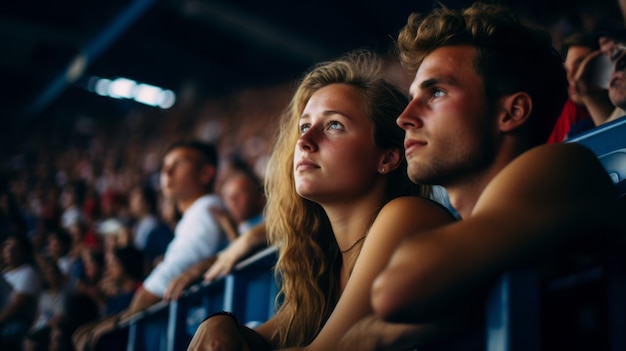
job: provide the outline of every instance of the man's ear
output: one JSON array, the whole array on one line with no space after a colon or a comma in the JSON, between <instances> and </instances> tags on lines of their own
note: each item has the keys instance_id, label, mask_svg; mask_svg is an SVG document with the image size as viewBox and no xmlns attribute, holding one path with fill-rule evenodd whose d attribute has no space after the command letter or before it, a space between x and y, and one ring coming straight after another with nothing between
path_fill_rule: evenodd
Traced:
<instances>
[{"instance_id":1,"label":"man's ear","mask_svg":"<svg viewBox=\"0 0 626 351\"><path fill-rule=\"evenodd\" d=\"M403 149L395 148L391 148L384 151L384 154L380 161L378 165L378 172L382 174L390 172L398 168L401 163L403 159Z\"/></svg>"},{"instance_id":2,"label":"man's ear","mask_svg":"<svg viewBox=\"0 0 626 351\"><path fill-rule=\"evenodd\" d=\"M499 110L500 114L498 122L499 129L503 132L510 132L524 125L530 116L532 111L532 99L526 92L519 92L502 97L499 102Z\"/></svg>"},{"instance_id":3,"label":"man's ear","mask_svg":"<svg viewBox=\"0 0 626 351\"><path fill-rule=\"evenodd\" d=\"M200 173L200 177L203 184L209 184L214 178L216 174L216 168L214 165L206 164L201 167Z\"/></svg>"}]
</instances>

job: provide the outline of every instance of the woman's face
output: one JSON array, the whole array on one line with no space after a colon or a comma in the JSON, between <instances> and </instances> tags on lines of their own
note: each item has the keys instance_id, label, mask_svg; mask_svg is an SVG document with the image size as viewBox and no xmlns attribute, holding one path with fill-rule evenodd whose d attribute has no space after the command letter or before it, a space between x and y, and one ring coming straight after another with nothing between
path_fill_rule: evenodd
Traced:
<instances>
[{"instance_id":1,"label":"woman's face","mask_svg":"<svg viewBox=\"0 0 626 351\"><path fill-rule=\"evenodd\" d=\"M18 241L12 238L9 238L4 241L2 249L2 257L5 264L16 266L21 263L22 257Z\"/></svg>"},{"instance_id":2,"label":"woman's face","mask_svg":"<svg viewBox=\"0 0 626 351\"><path fill-rule=\"evenodd\" d=\"M117 258L114 253L110 253L106 255L106 267L107 275L115 281L119 281L123 278L124 272L120 262Z\"/></svg>"},{"instance_id":3,"label":"woman's face","mask_svg":"<svg viewBox=\"0 0 626 351\"><path fill-rule=\"evenodd\" d=\"M84 263L85 275L90 279L95 281L96 280L100 278L101 272L101 268L98 263L93 260L89 255L85 255L84 258Z\"/></svg>"},{"instance_id":4,"label":"woman's face","mask_svg":"<svg viewBox=\"0 0 626 351\"><path fill-rule=\"evenodd\" d=\"M300 196L319 203L338 201L345 202L355 197L361 196L370 189L379 175L377 167L384 152L375 145L373 123L368 114L363 99L354 87L344 84L332 84L318 90L311 96L304 109L298 125L300 136L296 144L294 158L294 174L296 190Z\"/></svg>"},{"instance_id":5,"label":"woman's face","mask_svg":"<svg viewBox=\"0 0 626 351\"><path fill-rule=\"evenodd\" d=\"M137 188L135 188L131 191L129 199L129 206L130 210L133 215L137 216L141 215L144 211L145 209L144 202L142 196L141 189Z\"/></svg>"}]
</instances>

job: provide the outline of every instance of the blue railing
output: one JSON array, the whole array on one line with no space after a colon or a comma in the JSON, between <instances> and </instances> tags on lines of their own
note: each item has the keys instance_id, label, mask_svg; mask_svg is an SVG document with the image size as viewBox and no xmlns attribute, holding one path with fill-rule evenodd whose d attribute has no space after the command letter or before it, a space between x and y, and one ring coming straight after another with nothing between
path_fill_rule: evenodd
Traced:
<instances>
[{"instance_id":1,"label":"blue railing","mask_svg":"<svg viewBox=\"0 0 626 351\"><path fill-rule=\"evenodd\" d=\"M560 321L551 320L551 324L572 323L566 319L570 317L581 319L582 324L602 330L587 339L593 341L593 346L577 345L577 349L592 349L616 351L626 349L626 274L623 259L613 260L605 259L580 271L574 271L549 281L545 287L541 288L538 268L534 268L512 271L503 274L492 289L488 302L486 321L486 350L493 351L541 350L546 338L555 338L554 333L562 333L558 330L558 325L542 326L546 321L545 311L555 299L570 299L565 305L568 316L562 315ZM622 198L626 198L626 117L598 127L567 141L584 145L594 152L611 178ZM580 308L580 314L571 313L575 308ZM590 294L597 298L593 301L589 298Z\"/></svg>"},{"instance_id":2,"label":"blue railing","mask_svg":"<svg viewBox=\"0 0 626 351\"><path fill-rule=\"evenodd\" d=\"M174 351L186 349L196 329L203 319L211 313L223 310L235 313L242 322L253 327L268 320L274 313L276 296L278 291L278 286L275 279L273 268L276 261L276 248L268 247L237 264L231 274L210 283L203 282L192 286L184 292L179 299L168 303L162 301L137 314L120 324L120 328L128 328L128 336L127 351Z\"/></svg>"}]
</instances>

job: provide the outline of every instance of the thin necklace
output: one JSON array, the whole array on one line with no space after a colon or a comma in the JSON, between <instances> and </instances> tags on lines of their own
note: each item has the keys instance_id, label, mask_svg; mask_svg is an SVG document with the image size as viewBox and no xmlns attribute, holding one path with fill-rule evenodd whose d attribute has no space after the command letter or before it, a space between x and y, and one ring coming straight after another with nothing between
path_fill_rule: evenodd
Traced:
<instances>
[{"instance_id":1,"label":"thin necklace","mask_svg":"<svg viewBox=\"0 0 626 351\"><path fill-rule=\"evenodd\" d=\"M366 233L356 240L354 242L351 246L344 250L340 250L341 253L345 253L349 251L355 247L358 243L365 239L367 233Z\"/></svg>"}]
</instances>

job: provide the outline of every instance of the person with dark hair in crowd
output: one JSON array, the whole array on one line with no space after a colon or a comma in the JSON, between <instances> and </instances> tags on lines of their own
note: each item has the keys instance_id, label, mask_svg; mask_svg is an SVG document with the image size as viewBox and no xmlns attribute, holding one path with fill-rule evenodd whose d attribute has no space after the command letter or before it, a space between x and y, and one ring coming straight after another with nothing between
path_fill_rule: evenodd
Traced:
<instances>
[{"instance_id":1,"label":"person with dark hair in crowd","mask_svg":"<svg viewBox=\"0 0 626 351\"><path fill-rule=\"evenodd\" d=\"M69 278L74 266L77 262L78 258L70 254L70 251L72 243L72 239L69 233L63 228L57 227L52 229L48 232L47 239L47 254L54 260L65 277Z\"/></svg>"},{"instance_id":2,"label":"person with dark hair in crowd","mask_svg":"<svg viewBox=\"0 0 626 351\"><path fill-rule=\"evenodd\" d=\"M91 250L84 250L81 255L82 271L72 288L74 293L87 296L93 300L100 310L104 310L105 301L106 297L101 289L102 280L104 276L105 264L104 256L102 252Z\"/></svg>"},{"instance_id":3,"label":"person with dark hair in crowd","mask_svg":"<svg viewBox=\"0 0 626 351\"><path fill-rule=\"evenodd\" d=\"M191 141L178 141L169 146L164 154L161 172L161 190L164 196L173 202L182 215L176 226L174 238L167 248L162 262L157 265L143 282L142 286L135 292L129 308L120 314L114 315L99 322L86 325L77 330L73 338L76 345L88 344L95 345L101 336L115 329L119 321L147 308L162 299L170 281L198 262L213 255L227 244L227 240L216 219L210 214L209 207L223 207L222 201L213 191L218 165L218 152L213 144L193 140Z\"/></svg>"},{"instance_id":4,"label":"person with dark hair in crowd","mask_svg":"<svg viewBox=\"0 0 626 351\"><path fill-rule=\"evenodd\" d=\"M84 221L85 219L82 211L84 198L85 198L86 186L83 181L75 181L66 185L61 196L61 200L63 208L63 212L61 216L61 226L67 230L73 222L78 221Z\"/></svg>"},{"instance_id":5,"label":"person with dark hair in crowd","mask_svg":"<svg viewBox=\"0 0 626 351\"><path fill-rule=\"evenodd\" d=\"M141 251L147 262L145 266L148 272L154 268L161 259L173 237L173 233L169 226L162 221L158 215L158 195L156 191L147 184L142 186L137 186L131 190L129 201L131 214L137 221L133 230L132 241L135 248Z\"/></svg>"},{"instance_id":6,"label":"person with dark hair in crowd","mask_svg":"<svg viewBox=\"0 0 626 351\"><path fill-rule=\"evenodd\" d=\"M615 88L615 77L610 74L618 66L617 62L626 48L626 29L623 24L602 25L594 31L594 37L600 49L588 54L580 63L574 78L575 89L581 100L590 113L591 119L584 119L571 126L568 136L570 138L601 125L615 120L626 115L626 110L616 102L615 96L611 97L611 91L615 92L621 88ZM620 7L624 6L620 2Z\"/></svg>"},{"instance_id":7,"label":"person with dark hair in crowd","mask_svg":"<svg viewBox=\"0 0 626 351\"><path fill-rule=\"evenodd\" d=\"M65 317L65 310L66 300L68 292L67 287L67 280L61 271L55 260L48 256L39 256L37 259L37 265L42 276L44 285L43 289L38 296L37 309L35 320L23 342L23 351L31 351L46 350L50 335L51 330L60 327Z\"/></svg>"},{"instance_id":8,"label":"person with dark hair in crowd","mask_svg":"<svg viewBox=\"0 0 626 351\"><path fill-rule=\"evenodd\" d=\"M584 33L574 33L565 39L562 45L562 53L565 58L564 65L568 81L568 93L569 97L566 101L563 109L555 124L547 143L561 142L567 138L571 127L579 122L590 118L590 114L585 105L583 98L577 91L577 87L575 78L581 64L588 55L599 48L598 43L592 35ZM585 95L599 94L603 94L605 99L609 98L606 90L595 86L593 91Z\"/></svg>"},{"instance_id":9,"label":"person with dark hair in crowd","mask_svg":"<svg viewBox=\"0 0 626 351\"><path fill-rule=\"evenodd\" d=\"M106 257L106 267L105 274L113 283L116 289L104 292L107 296L103 312L103 316L107 316L124 311L129 305L135 292L139 287L144 276L143 265L143 258L141 252L131 246L123 248L118 248Z\"/></svg>"},{"instance_id":10,"label":"person with dark hair in crowd","mask_svg":"<svg viewBox=\"0 0 626 351\"><path fill-rule=\"evenodd\" d=\"M113 316L116 320L128 308L144 276L144 260L140 251L131 246L114 248L106 254L105 260L106 262L104 276L98 285L98 294L100 294L102 303L99 312L100 317L105 317ZM80 349L97 345L97 349L102 350L117 350L125 348L127 336L127 330L118 331L114 330L106 330L112 333L106 337L100 339L97 344L85 345L79 344L77 348ZM95 323L102 325L100 321ZM90 341L84 338L84 342Z\"/></svg>"},{"instance_id":11,"label":"person with dark hair in crowd","mask_svg":"<svg viewBox=\"0 0 626 351\"><path fill-rule=\"evenodd\" d=\"M406 105L407 100L403 93L382 75L380 58L367 51L357 51L336 60L319 64L302 80L289 106L267 170L266 186L268 199L266 224L269 241L278 248L279 256L276 268L282 283L280 295L283 300L275 315L268 321L253 330L239 324L233 316L221 313L210 317L199 326L189 346L189 350L221 349L226 350L267 350L282 349L333 350L341 337L354 323L373 312L368 292L374 278L385 266L394 248L407 234L453 222L455 218L444 207L425 198L430 195L430 188L412 184L407 176L402 144L403 134L394 121Z\"/></svg>"},{"instance_id":12,"label":"person with dark hair in crowd","mask_svg":"<svg viewBox=\"0 0 626 351\"><path fill-rule=\"evenodd\" d=\"M439 6L426 16L412 14L398 38L401 63L416 76L410 86L411 101L396 121L406 132L404 144L410 178L417 183L440 184L448 190L451 202L461 215L462 221L425 232L415 232L398 246L386 267L374 282L371 294L375 315L364 319L346 336L345 345L361 350L358 346L388 341L403 335L417 348L427 341L427 326L453 319L469 305L483 306L471 300L473 296L484 302L483 291L504 271L526 264L561 258L564 250L569 250L566 258L580 250L609 252L616 236L622 234L619 198L613 183L594 154L582 145L567 143L544 145L567 97L567 81L560 57L544 32L525 26L504 6L477 2L462 11Z\"/></svg>"},{"instance_id":13,"label":"person with dark hair in crowd","mask_svg":"<svg viewBox=\"0 0 626 351\"><path fill-rule=\"evenodd\" d=\"M19 348L23 337L32 324L36 312L37 300L41 285L39 276L34 265L30 243L25 235L13 233L3 240L2 247L2 259L4 266L0 280L0 345L3 350L15 350Z\"/></svg>"}]
</instances>

